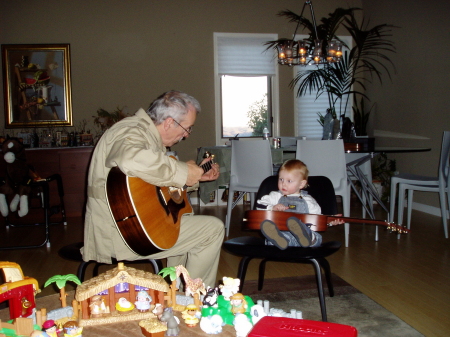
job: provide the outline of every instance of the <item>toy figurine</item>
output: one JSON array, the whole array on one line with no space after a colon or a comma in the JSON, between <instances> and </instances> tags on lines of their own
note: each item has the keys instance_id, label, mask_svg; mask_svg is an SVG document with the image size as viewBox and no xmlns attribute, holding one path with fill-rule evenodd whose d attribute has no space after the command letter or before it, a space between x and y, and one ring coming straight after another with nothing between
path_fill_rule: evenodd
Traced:
<instances>
[{"instance_id":1,"label":"toy figurine","mask_svg":"<svg viewBox=\"0 0 450 337\"><path fill-rule=\"evenodd\" d=\"M167 330L165 334L165 336L178 336L180 330L178 325L179 323L173 313L172 308L166 308L163 313L160 319L162 322L166 322L167 324Z\"/></svg>"},{"instance_id":2,"label":"toy figurine","mask_svg":"<svg viewBox=\"0 0 450 337\"><path fill-rule=\"evenodd\" d=\"M248 306L243 294L239 293L236 293L230 297L231 311L234 315L239 314L244 314L246 311Z\"/></svg>"},{"instance_id":3,"label":"toy figurine","mask_svg":"<svg viewBox=\"0 0 450 337\"><path fill-rule=\"evenodd\" d=\"M219 286L221 291L221 293L227 301L231 299L229 298L234 294L236 294L239 290L240 283L240 279L234 279L230 277L223 277L223 284Z\"/></svg>"},{"instance_id":4,"label":"toy figurine","mask_svg":"<svg viewBox=\"0 0 450 337\"><path fill-rule=\"evenodd\" d=\"M236 337L246 337L250 331L253 327L252 323L251 323L246 315L242 314L237 314L235 317L233 324L235 328L236 332Z\"/></svg>"},{"instance_id":5,"label":"toy figurine","mask_svg":"<svg viewBox=\"0 0 450 337\"><path fill-rule=\"evenodd\" d=\"M128 301L125 297L121 297L118 301L115 306L116 310L120 313L125 313L130 311L134 309L134 304Z\"/></svg>"},{"instance_id":6,"label":"toy figurine","mask_svg":"<svg viewBox=\"0 0 450 337\"><path fill-rule=\"evenodd\" d=\"M204 297L203 302L203 306L206 307L214 307L216 308L218 306L217 301L219 294L219 288L217 287L214 288L208 287L206 294Z\"/></svg>"},{"instance_id":7,"label":"toy figurine","mask_svg":"<svg viewBox=\"0 0 450 337\"><path fill-rule=\"evenodd\" d=\"M103 297L100 295L94 295L96 296L92 296L91 301L89 306L90 308L91 316L94 317L102 317L105 312L106 314L106 306L104 302Z\"/></svg>"},{"instance_id":8,"label":"toy figurine","mask_svg":"<svg viewBox=\"0 0 450 337\"><path fill-rule=\"evenodd\" d=\"M66 337L71 337L75 336L78 337L82 337L82 333L83 327L79 327L77 322L73 321L68 321L63 325L64 335Z\"/></svg>"},{"instance_id":9,"label":"toy figurine","mask_svg":"<svg viewBox=\"0 0 450 337\"><path fill-rule=\"evenodd\" d=\"M135 303L136 308L141 312L146 312L150 310L151 302L152 302L152 298L146 291L142 290L138 292Z\"/></svg>"},{"instance_id":10,"label":"toy figurine","mask_svg":"<svg viewBox=\"0 0 450 337\"><path fill-rule=\"evenodd\" d=\"M200 321L200 327L205 333L210 334L218 334L222 332L222 326L225 324L221 316L217 314L214 315L206 317L202 317Z\"/></svg>"},{"instance_id":11,"label":"toy figurine","mask_svg":"<svg viewBox=\"0 0 450 337\"><path fill-rule=\"evenodd\" d=\"M58 337L56 324L54 320L48 320L44 322L42 326L42 330L46 332L49 337Z\"/></svg>"},{"instance_id":12,"label":"toy figurine","mask_svg":"<svg viewBox=\"0 0 450 337\"><path fill-rule=\"evenodd\" d=\"M184 319L187 326L192 327L196 326L199 322L200 317L201 319L201 314L198 308L195 304L191 304L186 307L186 308L187 309L182 312L182 318Z\"/></svg>"},{"instance_id":13,"label":"toy figurine","mask_svg":"<svg viewBox=\"0 0 450 337\"><path fill-rule=\"evenodd\" d=\"M49 337L49 335L44 331L38 330L34 330L30 335L30 337Z\"/></svg>"}]
</instances>

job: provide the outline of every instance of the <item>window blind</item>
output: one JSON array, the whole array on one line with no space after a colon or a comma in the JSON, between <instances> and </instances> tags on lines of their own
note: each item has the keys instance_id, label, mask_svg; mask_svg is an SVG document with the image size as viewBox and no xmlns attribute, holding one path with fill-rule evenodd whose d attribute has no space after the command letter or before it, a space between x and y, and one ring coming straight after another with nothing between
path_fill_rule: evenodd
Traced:
<instances>
[{"instance_id":1,"label":"window blind","mask_svg":"<svg viewBox=\"0 0 450 337\"><path fill-rule=\"evenodd\" d=\"M240 34L237 36L231 33L215 33L217 41L217 49L218 71L219 75L275 75L276 71L276 61L274 57L274 52L270 50L266 51L267 46L263 45L268 41L277 39L277 34Z\"/></svg>"}]
</instances>

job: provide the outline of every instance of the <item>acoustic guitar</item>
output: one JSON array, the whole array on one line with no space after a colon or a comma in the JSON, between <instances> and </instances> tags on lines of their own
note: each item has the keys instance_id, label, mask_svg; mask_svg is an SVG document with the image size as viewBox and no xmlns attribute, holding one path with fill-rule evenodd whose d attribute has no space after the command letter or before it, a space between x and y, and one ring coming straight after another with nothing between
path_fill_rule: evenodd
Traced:
<instances>
[{"instance_id":1,"label":"acoustic guitar","mask_svg":"<svg viewBox=\"0 0 450 337\"><path fill-rule=\"evenodd\" d=\"M193 210L188 198L186 190L172 187L159 187L148 183L139 178L126 176L118 167L114 167L109 172L106 185L107 204L120 234L128 247L138 255L147 256L173 247L178 238L180 226L181 216L186 213L191 213ZM206 153L204 157L211 157L211 160L200 166L206 174L212 167L214 157L210 153Z\"/></svg>"},{"instance_id":2,"label":"acoustic guitar","mask_svg":"<svg viewBox=\"0 0 450 337\"><path fill-rule=\"evenodd\" d=\"M277 224L280 231L288 231L286 224L287 219L291 217L295 217L301 220L303 223L312 224L311 229L315 231L326 231L328 227L337 225L331 225L330 222L334 220L342 220L349 223L364 223L384 226L393 232L402 233L409 233L410 231L403 226L381 220L364 219L349 217L334 216L314 214L302 214L290 212L257 210L249 210L245 212L244 225L244 229L256 230L260 230L261 223L265 220L270 220Z\"/></svg>"}]
</instances>

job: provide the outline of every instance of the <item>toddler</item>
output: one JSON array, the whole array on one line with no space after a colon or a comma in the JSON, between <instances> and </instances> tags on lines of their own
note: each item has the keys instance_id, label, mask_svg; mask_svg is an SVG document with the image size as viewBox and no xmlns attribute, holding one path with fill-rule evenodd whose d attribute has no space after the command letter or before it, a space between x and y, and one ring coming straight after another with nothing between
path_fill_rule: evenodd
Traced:
<instances>
[{"instance_id":1,"label":"toddler","mask_svg":"<svg viewBox=\"0 0 450 337\"><path fill-rule=\"evenodd\" d=\"M303 189L307 186L308 170L305 164L301 161L296 159L286 161L281 167L278 176L278 191L273 191L263 197L256 203L266 206L265 210L272 211L283 211L300 213L321 214L321 209L316 200L305 191ZM322 236L318 233L311 230L309 226L305 224L296 217L290 217L286 224L290 231L280 231L274 222L267 220L263 221L261 225L261 232L266 238L266 244L270 245L274 245L283 250L290 246L297 247L316 247L321 245L322 241ZM336 224L344 222L340 220L335 220Z\"/></svg>"}]
</instances>

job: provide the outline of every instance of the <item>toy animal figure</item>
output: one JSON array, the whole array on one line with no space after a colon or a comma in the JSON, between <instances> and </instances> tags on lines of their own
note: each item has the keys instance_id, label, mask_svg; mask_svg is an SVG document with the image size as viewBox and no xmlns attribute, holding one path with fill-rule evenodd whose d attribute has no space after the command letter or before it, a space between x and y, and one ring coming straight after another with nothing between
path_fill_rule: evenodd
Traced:
<instances>
[{"instance_id":1,"label":"toy animal figure","mask_svg":"<svg viewBox=\"0 0 450 337\"><path fill-rule=\"evenodd\" d=\"M157 316L158 319L160 319L163 313L164 309L163 305L159 303L156 303L154 309L152 311L153 315L154 313L156 317Z\"/></svg>"},{"instance_id":2,"label":"toy animal figure","mask_svg":"<svg viewBox=\"0 0 450 337\"><path fill-rule=\"evenodd\" d=\"M28 214L28 196L31 191L30 183L32 183L30 166L27 164L26 160L25 149L22 143L16 138L7 138L2 145L2 150L6 164L6 175L4 179L4 183L0 186L0 212L5 218L9 213L9 208L13 213L17 210L19 205L18 215L22 217ZM14 195L8 210L6 195Z\"/></svg>"},{"instance_id":3,"label":"toy animal figure","mask_svg":"<svg viewBox=\"0 0 450 337\"><path fill-rule=\"evenodd\" d=\"M235 328L236 332L236 337L246 337L253 327L252 323L248 320L248 317L244 314L237 314L234 320L233 324Z\"/></svg>"},{"instance_id":4,"label":"toy animal figure","mask_svg":"<svg viewBox=\"0 0 450 337\"><path fill-rule=\"evenodd\" d=\"M205 333L210 334L218 334L222 332L222 326L225 324L221 316L217 314L214 315L201 318L200 323L200 327Z\"/></svg>"},{"instance_id":5,"label":"toy animal figure","mask_svg":"<svg viewBox=\"0 0 450 337\"><path fill-rule=\"evenodd\" d=\"M163 313L160 319L162 322L166 322L167 324L167 331L165 332L165 336L178 336L180 330L178 325L179 323L173 313L172 308L166 308Z\"/></svg>"},{"instance_id":6,"label":"toy animal figure","mask_svg":"<svg viewBox=\"0 0 450 337\"><path fill-rule=\"evenodd\" d=\"M203 303L203 307L218 307L217 301L219 294L219 288L217 287L214 288L208 287L207 291L202 303Z\"/></svg>"}]
</instances>

